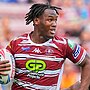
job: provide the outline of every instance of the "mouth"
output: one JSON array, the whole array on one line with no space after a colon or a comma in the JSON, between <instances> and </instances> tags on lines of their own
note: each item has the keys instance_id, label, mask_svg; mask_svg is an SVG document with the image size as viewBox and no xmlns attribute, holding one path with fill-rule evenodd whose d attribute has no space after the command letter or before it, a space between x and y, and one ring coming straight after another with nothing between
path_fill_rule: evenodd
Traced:
<instances>
[{"instance_id":1,"label":"mouth","mask_svg":"<svg viewBox=\"0 0 90 90\"><path fill-rule=\"evenodd\" d=\"M55 34L55 29L50 29L50 33L53 34Z\"/></svg>"}]
</instances>

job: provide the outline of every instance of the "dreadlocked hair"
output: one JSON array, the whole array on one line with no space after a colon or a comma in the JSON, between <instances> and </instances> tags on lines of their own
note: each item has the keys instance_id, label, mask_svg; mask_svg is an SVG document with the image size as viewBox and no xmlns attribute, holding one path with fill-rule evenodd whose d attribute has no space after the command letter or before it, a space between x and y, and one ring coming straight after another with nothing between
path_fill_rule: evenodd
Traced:
<instances>
[{"instance_id":1,"label":"dreadlocked hair","mask_svg":"<svg viewBox=\"0 0 90 90\"><path fill-rule=\"evenodd\" d=\"M33 4L30 9L30 10L26 15L25 17L26 25L30 24L37 16L37 19L40 15L41 16L46 9L51 9L55 10L57 14L59 14L57 10L58 9L62 10L61 9L61 8L54 6L49 5L51 4Z\"/></svg>"}]
</instances>

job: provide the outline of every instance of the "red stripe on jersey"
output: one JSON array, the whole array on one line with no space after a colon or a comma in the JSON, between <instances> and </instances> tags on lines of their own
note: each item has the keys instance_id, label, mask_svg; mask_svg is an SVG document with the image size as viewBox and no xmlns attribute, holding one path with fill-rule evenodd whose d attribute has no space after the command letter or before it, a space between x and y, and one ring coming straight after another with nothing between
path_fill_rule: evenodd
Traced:
<instances>
[{"instance_id":1,"label":"red stripe on jersey","mask_svg":"<svg viewBox=\"0 0 90 90\"><path fill-rule=\"evenodd\" d=\"M4 49L1 49L0 53L3 57L4 58L5 58L5 54L3 50Z\"/></svg>"},{"instance_id":2,"label":"red stripe on jersey","mask_svg":"<svg viewBox=\"0 0 90 90\"><path fill-rule=\"evenodd\" d=\"M58 80L58 75L57 75L53 77L45 77L43 76L39 78L41 79L31 78L29 77L24 74L21 74L14 76L18 78L16 79L20 79L22 81L29 82L33 84L36 84L46 86L56 85ZM51 76L50 74L49 76Z\"/></svg>"},{"instance_id":3,"label":"red stripe on jersey","mask_svg":"<svg viewBox=\"0 0 90 90\"><path fill-rule=\"evenodd\" d=\"M29 89L25 89L24 87L20 86L15 83L13 83L12 90L41 90L39 89L32 89L34 88ZM30 86L28 87L30 88Z\"/></svg>"},{"instance_id":4,"label":"red stripe on jersey","mask_svg":"<svg viewBox=\"0 0 90 90\"><path fill-rule=\"evenodd\" d=\"M17 85L18 84L13 83L12 90L28 90L22 87Z\"/></svg>"}]
</instances>

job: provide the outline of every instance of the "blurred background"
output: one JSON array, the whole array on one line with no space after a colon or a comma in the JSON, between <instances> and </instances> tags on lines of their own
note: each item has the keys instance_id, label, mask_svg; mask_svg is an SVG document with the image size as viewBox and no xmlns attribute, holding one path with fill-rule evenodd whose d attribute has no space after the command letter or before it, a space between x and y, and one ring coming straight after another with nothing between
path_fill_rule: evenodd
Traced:
<instances>
[{"instance_id":1,"label":"blurred background","mask_svg":"<svg viewBox=\"0 0 90 90\"><path fill-rule=\"evenodd\" d=\"M89 54L90 52L90 0L0 0L0 48L4 48L10 41L11 40L15 37L24 33L30 32L34 29L33 28L32 22L30 25L26 26L24 16L25 18L25 14L29 11L30 6L34 3L45 3L49 2L53 5L55 5L61 7L62 7L62 11L59 11L58 23L57 28L56 34L60 35L58 36L63 36L68 38L72 40L78 44L79 44L85 48L88 52ZM76 66L71 62L68 60L66 60L65 64L65 68L62 81L61 88L66 88L73 84L80 79L80 68ZM0 90L2 90L1 88Z\"/></svg>"}]
</instances>

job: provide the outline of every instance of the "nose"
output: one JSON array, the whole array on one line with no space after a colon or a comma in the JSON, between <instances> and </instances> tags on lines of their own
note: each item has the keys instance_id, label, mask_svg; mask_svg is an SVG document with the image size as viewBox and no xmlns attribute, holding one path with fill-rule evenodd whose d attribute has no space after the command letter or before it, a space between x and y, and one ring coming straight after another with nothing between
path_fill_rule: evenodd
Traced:
<instances>
[{"instance_id":1,"label":"nose","mask_svg":"<svg viewBox=\"0 0 90 90\"><path fill-rule=\"evenodd\" d=\"M54 21L52 23L52 27L56 27L57 23L58 22Z\"/></svg>"}]
</instances>

